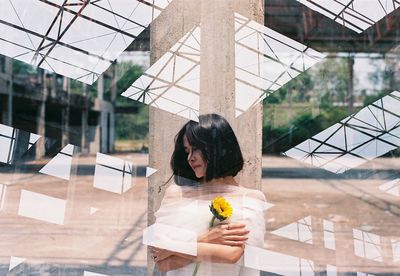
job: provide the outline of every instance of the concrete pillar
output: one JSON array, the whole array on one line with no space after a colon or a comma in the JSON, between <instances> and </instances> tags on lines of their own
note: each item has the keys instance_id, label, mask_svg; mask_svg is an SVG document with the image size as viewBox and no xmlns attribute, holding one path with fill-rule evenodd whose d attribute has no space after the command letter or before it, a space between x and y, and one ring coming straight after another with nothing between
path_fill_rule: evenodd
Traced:
<instances>
[{"instance_id":1,"label":"concrete pillar","mask_svg":"<svg viewBox=\"0 0 400 276\"><path fill-rule=\"evenodd\" d=\"M222 0L215 1L211 0L203 0L201 7L201 71L200 75L201 83L200 114L215 113L222 115L229 121L238 137L246 162L243 170L237 179L241 185L251 188L256 188L260 189L261 185L262 135L262 105L260 104L243 114L239 117L235 119L235 40L234 17L235 12L239 13L261 24L264 22L263 1L255 0L248 1Z\"/></svg>"},{"instance_id":2,"label":"concrete pillar","mask_svg":"<svg viewBox=\"0 0 400 276\"><path fill-rule=\"evenodd\" d=\"M56 97L57 83L57 75L56 73L52 73L51 78L51 89L50 93L51 97ZM69 84L69 79L64 77L64 80L67 79Z\"/></svg>"},{"instance_id":3,"label":"concrete pillar","mask_svg":"<svg viewBox=\"0 0 400 276\"><path fill-rule=\"evenodd\" d=\"M349 75L347 91L348 110L348 114L352 114L353 112L353 104L354 98L353 100L354 88L354 55L350 54L348 58L348 67Z\"/></svg>"},{"instance_id":4,"label":"concrete pillar","mask_svg":"<svg viewBox=\"0 0 400 276\"><path fill-rule=\"evenodd\" d=\"M62 138L61 136L62 143L62 147L64 147L69 144L69 136L70 130L69 126L70 108L69 101L71 89L70 88L70 79L68 78L64 78L64 83L63 83L66 89L63 91L67 93L66 95L67 99L66 100L66 105L62 107L61 114L61 122ZM56 95L55 93L55 89L56 89L55 85L52 85L52 92L54 89L54 95Z\"/></svg>"},{"instance_id":5,"label":"concrete pillar","mask_svg":"<svg viewBox=\"0 0 400 276\"><path fill-rule=\"evenodd\" d=\"M104 90L104 78L102 74L98 79L97 82L97 97L99 100L103 100Z\"/></svg>"},{"instance_id":6,"label":"concrete pillar","mask_svg":"<svg viewBox=\"0 0 400 276\"><path fill-rule=\"evenodd\" d=\"M346 276L350 267L353 267L354 257L354 242L352 228L347 221L341 221L334 224L335 234L336 261L335 263L337 268L337 276Z\"/></svg>"},{"instance_id":7,"label":"concrete pillar","mask_svg":"<svg viewBox=\"0 0 400 276\"><path fill-rule=\"evenodd\" d=\"M38 80L40 84L41 94L41 98L38 103L37 115L36 120L37 130L36 134L37 134L43 137L43 139L39 139L36 143L36 158L38 159L42 158L45 154L45 146L44 142L45 134L45 125L46 127L45 121L46 103L48 92L48 90L45 81L45 71L42 69L38 69Z\"/></svg>"},{"instance_id":8,"label":"concrete pillar","mask_svg":"<svg viewBox=\"0 0 400 276\"><path fill-rule=\"evenodd\" d=\"M324 240L324 234L323 219L319 218L320 217L313 216L312 219L312 239L314 247L312 252L313 254L314 269L315 275L320 276L326 275L325 270L326 272L326 260L328 259L325 253L326 252Z\"/></svg>"},{"instance_id":9,"label":"concrete pillar","mask_svg":"<svg viewBox=\"0 0 400 276\"><path fill-rule=\"evenodd\" d=\"M91 134L93 137L89 143L89 153L93 153L101 152L101 112L98 113L97 123L95 126L91 126Z\"/></svg>"},{"instance_id":10,"label":"concrete pillar","mask_svg":"<svg viewBox=\"0 0 400 276\"><path fill-rule=\"evenodd\" d=\"M261 104L235 119L235 48L234 25L234 12L238 12L244 16L263 24L263 0L258 0L174 0L152 24L151 29L151 65L163 55L182 37L195 26L201 24L201 33L200 114L215 112L226 117L233 127L241 145L246 162L243 172L238 178L240 184L249 187L260 188L261 178L262 108ZM154 213L159 207L165 188L165 183L171 175L169 163L173 148L173 140L180 127L188 120L155 108L150 107L149 144L149 166L157 168L158 172L149 179L148 202L148 224L152 224L155 220ZM148 253L148 274L152 275L153 263Z\"/></svg>"},{"instance_id":11,"label":"concrete pillar","mask_svg":"<svg viewBox=\"0 0 400 276\"><path fill-rule=\"evenodd\" d=\"M82 96L84 97L85 105L84 103L84 108L82 109L81 126L81 152L84 153L89 153L89 139L88 134L89 136L88 117L88 89L87 84L83 83L82 88Z\"/></svg>"},{"instance_id":12,"label":"concrete pillar","mask_svg":"<svg viewBox=\"0 0 400 276\"><path fill-rule=\"evenodd\" d=\"M116 99L117 93L117 83L118 79L116 67L116 63L113 63L111 66L112 73L111 80L111 85L110 89L111 93L110 98L112 103L114 103Z\"/></svg>"}]
</instances>

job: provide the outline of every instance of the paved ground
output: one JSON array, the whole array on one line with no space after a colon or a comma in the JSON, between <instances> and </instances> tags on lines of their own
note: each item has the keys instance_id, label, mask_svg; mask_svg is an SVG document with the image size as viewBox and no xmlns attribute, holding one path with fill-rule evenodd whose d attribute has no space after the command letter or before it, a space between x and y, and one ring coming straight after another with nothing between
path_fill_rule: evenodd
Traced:
<instances>
[{"instance_id":1,"label":"paved ground","mask_svg":"<svg viewBox=\"0 0 400 276\"><path fill-rule=\"evenodd\" d=\"M132 189L122 194L113 193L93 187L94 156L80 157L79 162L80 170L69 181L37 173L47 160L32 162L28 166L20 167L13 173L4 169L0 175L0 183L8 183L3 190L0 214L0 275L7 273L11 256L25 258L25 262L11 270L10 275L83 275L83 270L111 275L144 275L146 271L146 249L141 243L141 234L147 220L147 181L143 174L147 161L147 155L133 154L114 155L132 161L139 169ZM280 254L284 272L285 256L298 261L298 273L304 273L310 263L316 272L334 271L346 273L362 272L375 274L400 275L400 197L381 191L379 186L398 177L397 172L400 167L400 159L378 159L348 174L341 176L306 166L288 158L278 157L264 157L263 162L263 174L262 189L269 203L275 205L265 213L267 235L265 240L266 250ZM62 224L51 223L40 219L19 215L22 190L64 200L65 210ZM271 268L270 272L279 273L279 268ZM31 202L32 209L41 203Z\"/></svg>"}]
</instances>

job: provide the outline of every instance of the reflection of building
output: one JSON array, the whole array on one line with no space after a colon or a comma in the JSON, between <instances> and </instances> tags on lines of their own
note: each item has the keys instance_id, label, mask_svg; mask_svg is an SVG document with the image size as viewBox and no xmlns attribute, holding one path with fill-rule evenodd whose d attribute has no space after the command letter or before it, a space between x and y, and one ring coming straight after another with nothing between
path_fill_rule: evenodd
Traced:
<instances>
[{"instance_id":1,"label":"reflection of building","mask_svg":"<svg viewBox=\"0 0 400 276\"><path fill-rule=\"evenodd\" d=\"M113 67L99 78L97 82L97 94L95 98L91 97L88 92L89 88L84 84L76 83L74 88L78 93L71 91L71 80L59 75L45 73L42 69L35 75L16 75L12 73L12 63L11 58L0 56L0 101L1 105L0 122L27 131L55 139L60 146L65 146L70 143L81 147L84 152L112 152L114 147L114 109L113 102L115 98L115 91L113 83L114 74Z\"/></svg>"}]
</instances>

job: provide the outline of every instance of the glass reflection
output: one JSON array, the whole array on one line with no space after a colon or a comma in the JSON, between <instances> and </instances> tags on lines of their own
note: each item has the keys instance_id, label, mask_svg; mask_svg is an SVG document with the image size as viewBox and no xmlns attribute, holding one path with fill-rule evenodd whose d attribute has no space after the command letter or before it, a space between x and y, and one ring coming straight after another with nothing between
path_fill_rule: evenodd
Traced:
<instances>
[{"instance_id":1,"label":"glass reflection","mask_svg":"<svg viewBox=\"0 0 400 276\"><path fill-rule=\"evenodd\" d=\"M133 178L137 175L134 166L129 162L119 158L114 157L99 153L97 153L96 158L96 164L94 176L94 182L93 186L96 188L120 194L126 192L132 188L132 184Z\"/></svg>"},{"instance_id":2,"label":"glass reflection","mask_svg":"<svg viewBox=\"0 0 400 276\"><path fill-rule=\"evenodd\" d=\"M28 133L12 127L0 124L0 162L8 164L13 164L20 158L39 140L40 136L32 133Z\"/></svg>"},{"instance_id":3,"label":"glass reflection","mask_svg":"<svg viewBox=\"0 0 400 276\"><path fill-rule=\"evenodd\" d=\"M373 25L382 18L392 12L400 6L399 2L395 0L349 0L341 1L327 0L323 1L301 0L296 0L299 2L324 15L350 29L358 33L362 32Z\"/></svg>"},{"instance_id":4,"label":"glass reflection","mask_svg":"<svg viewBox=\"0 0 400 276\"><path fill-rule=\"evenodd\" d=\"M70 178L72 166L72 161L75 148L73 145L69 144L70 145L65 146L61 151L42 168L39 172L45 174L60 178L65 180L69 180Z\"/></svg>"},{"instance_id":5,"label":"glass reflection","mask_svg":"<svg viewBox=\"0 0 400 276\"><path fill-rule=\"evenodd\" d=\"M64 200L57 198L38 193L33 192L26 190L21 190L20 202L18 209L18 215L56 224L63 225L65 216L66 206L66 200Z\"/></svg>"},{"instance_id":6,"label":"glass reflection","mask_svg":"<svg viewBox=\"0 0 400 276\"><path fill-rule=\"evenodd\" d=\"M400 92L394 91L388 95L363 108L358 112L346 118L293 148L285 152L285 155L301 161L327 170L336 173L342 173L399 147L400 145L399 125L400 119L400 113L397 107L400 100Z\"/></svg>"},{"instance_id":7,"label":"glass reflection","mask_svg":"<svg viewBox=\"0 0 400 276\"><path fill-rule=\"evenodd\" d=\"M128 7L124 1L102 1L74 3L55 1L42 1L28 0L26 1L2 1L2 11L0 15L0 31L1 35L0 46L0 53L5 55L86 83L91 85L112 63L162 11L172 1L133 1Z\"/></svg>"},{"instance_id":8,"label":"glass reflection","mask_svg":"<svg viewBox=\"0 0 400 276\"><path fill-rule=\"evenodd\" d=\"M165 54L159 59L138 79L121 95L181 116L193 120L198 120L199 110L200 63L200 27L195 27L185 35Z\"/></svg>"}]
</instances>

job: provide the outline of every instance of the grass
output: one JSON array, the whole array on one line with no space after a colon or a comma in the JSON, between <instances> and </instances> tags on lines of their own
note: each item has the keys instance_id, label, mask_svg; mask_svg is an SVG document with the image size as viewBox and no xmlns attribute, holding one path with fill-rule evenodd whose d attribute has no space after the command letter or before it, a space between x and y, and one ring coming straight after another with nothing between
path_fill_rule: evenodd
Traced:
<instances>
[{"instance_id":1,"label":"grass","mask_svg":"<svg viewBox=\"0 0 400 276\"><path fill-rule=\"evenodd\" d=\"M146 140L116 140L115 143L115 150L118 152L129 152L127 151L134 152L148 152L148 141Z\"/></svg>"}]
</instances>

